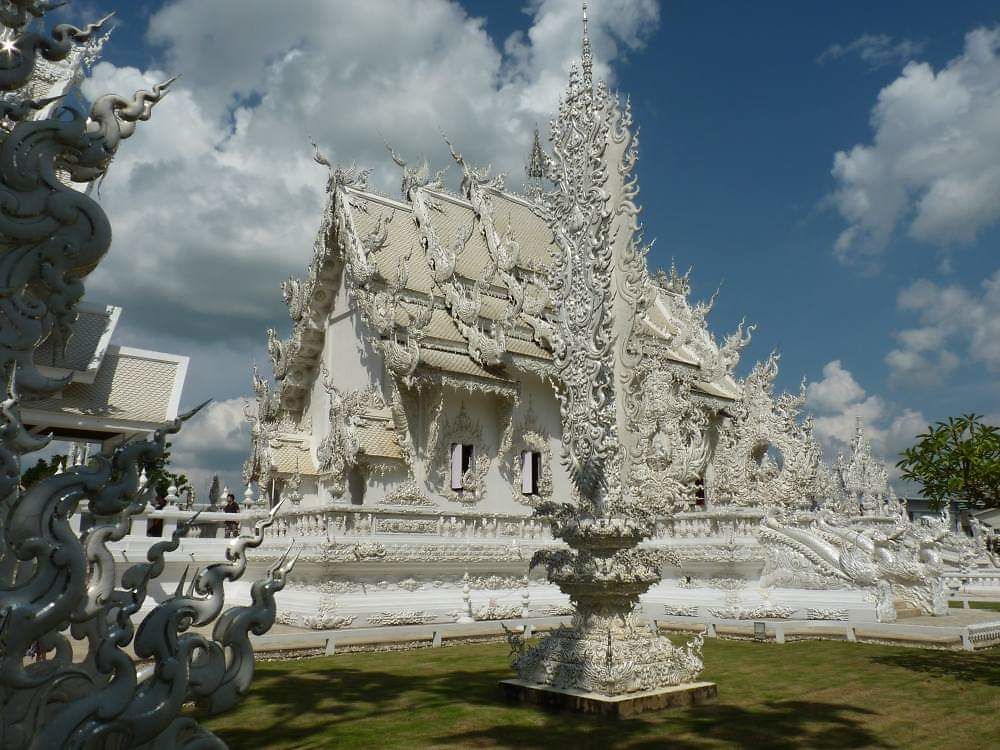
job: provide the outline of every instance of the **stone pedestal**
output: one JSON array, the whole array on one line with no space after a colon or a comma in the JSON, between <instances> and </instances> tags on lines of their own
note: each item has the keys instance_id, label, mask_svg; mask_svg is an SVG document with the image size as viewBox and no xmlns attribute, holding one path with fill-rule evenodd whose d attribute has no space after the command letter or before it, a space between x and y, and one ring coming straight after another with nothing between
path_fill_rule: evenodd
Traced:
<instances>
[{"instance_id":1,"label":"stone pedestal","mask_svg":"<svg viewBox=\"0 0 1000 750\"><path fill-rule=\"evenodd\" d=\"M709 682L695 682L645 691L612 696L572 689L561 689L515 679L500 681L500 686L509 699L553 708L620 718L627 718L641 713L676 707L690 706L714 700L718 693L717 684Z\"/></svg>"}]
</instances>

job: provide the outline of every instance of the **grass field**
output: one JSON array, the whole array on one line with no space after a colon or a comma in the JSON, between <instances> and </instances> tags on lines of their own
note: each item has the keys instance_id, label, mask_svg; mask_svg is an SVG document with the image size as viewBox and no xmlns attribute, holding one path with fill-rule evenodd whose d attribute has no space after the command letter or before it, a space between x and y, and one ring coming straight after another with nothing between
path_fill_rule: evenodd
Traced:
<instances>
[{"instance_id":1,"label":"grass field","mask_svg":"<svg viewBox=\"0 0 1000 750\"><path fill-rule=\"evenodd\" d=\"M506 644L492 643L403 652L347 654L330 657L260 664L250 695L237 710L204 722L234 748L455 748L480 747L581 749L586 748L772 748L1000 748L1000 649L972 654L823 641L779 644L710 640L705 643L705 679L719 683L719 701L691 709L676 709L619 721L556 713L505 703L497 683L510 675Z\"/></svg>"},{"instance_id":2,"label":"grass field","mask_svg":"<svg viewBox=\"0 0 1000 750\"><path fill-rule=\"evenodd\" d=\"M977 609L982 609L1000 612L1000 601L970 601L970 608ZM948 606L955 608L960 608L964 605L962 601L957 600L955 601L950 601Z\"/></svg>"}]
</instances>

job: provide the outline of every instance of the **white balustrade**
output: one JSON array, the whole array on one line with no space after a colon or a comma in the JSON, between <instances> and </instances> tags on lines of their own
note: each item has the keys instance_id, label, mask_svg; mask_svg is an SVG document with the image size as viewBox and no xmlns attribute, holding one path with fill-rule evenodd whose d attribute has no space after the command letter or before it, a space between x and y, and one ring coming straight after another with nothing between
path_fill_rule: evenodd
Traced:
<instances>
[{"instance_id":1,"label":"white balustrade","mask_svg":"<svg viewBox=\"0 0 1000 750\"><path fill-rule=\"evenodd\" d=\"M360 537L398 537L404 535L419 535L423 537L443 537L448 539L541 541L551 539L547 525L535 519L522 516L499 514L482 515L471 513L442 512L425 509L409 509L405 511L375 507L347 507L295 508L279 513L274 525L265 531L266 537L277 539L285 537L307 540L314 539L329 541L339 537L355 538Z\"/></svg>"}]
</instances>

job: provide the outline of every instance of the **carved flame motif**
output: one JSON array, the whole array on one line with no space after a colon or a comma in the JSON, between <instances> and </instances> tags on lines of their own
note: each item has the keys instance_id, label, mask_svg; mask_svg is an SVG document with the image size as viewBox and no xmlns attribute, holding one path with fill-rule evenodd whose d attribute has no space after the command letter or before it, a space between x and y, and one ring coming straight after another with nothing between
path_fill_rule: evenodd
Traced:
<instances>
[{"instance_id":1,"label":"carved flame motif","mask_svg":"<svg viewBox=\"0 0 1000 750\"><path fill-rule=\"evenodd\" d=\"M347 470L359 464L361 456L361 446L358 429L367 410L386 409L386 403L382 395L373 388L344 391L338 389L324 368L322 375L324 388L330 401L328 411L329 431L317 449L318 467L325 478L331 482L331 492L338 497L345 493Z\"/></svg>"},{"instance_id":2,"label":"carved flame motif","mask_svg":"<svg viewBox=\"0 0 1000 750\"><path fill-rule=\"evenodd\" d=\"M635 383L638 391L634 398L641 405L632 422L638 433L628 487L648 514L668 514L677 510L684 510L694 502L698 481L703 475L709 456L708 432L710 415L706 407L692 399L692 384L673 373L656 371Z\"/></svg>"},{"instance_id":3,"label":"carved flame motif","mask_svg":"<svg viewBox=\"0 0 1000 750\"><path fill-rule=\"evenodd\" d=\"M172 537L152 546L144 562L127 567L119 580L108 544L126 536L131 516L144 510L152 490L140 492L139 467L163 456L167 435L177 431L188 414L147 441L135 441L37 483L26 492L19 490L20 458L48 442L26 433L18 412L18 393L51 394L66 382L43 377L33 364L34 350L49 336L65 337L84 292L82 280L100 261L110 246L111 228L100 206L85 193L69 188L61 179L90 183L104 174L122 139L130 137L138 121L147 120L170 81L127 99L111 95L96 100L88 115L65 106L54 119L29 119L51 101L28 101L23 93L36 71L37 55L59 62L102 26L94 23L82 31L63 24L47 35L25 29L30 15L38 18L61 3L11 0L0 11L11 48L0 63L0 89L9 93L0 104L0 177L4 198L0 202L0 319L0 366L5 392L0 409L0 582L0 734L5 748L118 747L217 747L223 744L180 710L190 701L213 713L229 709L247 692L253 673L253 651L247 634L267 632L275 617L274 594L281 589L293 562L283 556L251 590L252 605L229 609L222 618L225 583L239 578L246 568L246 550L261 544L268 518L258 522L254 536L232 540L226 562L207 567L154 607L137 630L132 621L146 602L150 582L164 572L164 555L177 549L187 526L180 523ZM84 501L98 522L80 536L71 525L70 518ZM68 632L86 644L86 657L75 662ZM40 662L25 660L29 647L53 654ZM152 666L139 673L126 644ZM189 630L215 622L213 638Z\"/></svg>"},{"instance_id":4,"label":"carved flame motif","mask_svg":"<svg viewBox=\"0 0 1000 750\"><path fill-rule=\"evenodd\" d=\"M575 608L571 627L558 628L532 647L512 635L512 661L522 681L613 695L655 689L692 680L702 669L700 636L682 648L640 626L634 613L640 596L660 578L658 558L636 545L652 531L656 517L669 509L652 485L659 479L667 480L662 494L684 497L690 475L703 465L707 451L703 431L708 417L692 403L689 384L667 379L653 358L644 357L640 326L657 293L649 277L634 200L639 190L632 175L638 151L627 103L623 110L602 83L592 84L589 42L585 35L582 78L575 66L551 134L552 156L546 168L555 190L540 197L539 205L559 249L551 275L552 302L559 318L553 337L562 423L563 459L575 487L574 503L543 502L536 511L568 545L568 549L539 551L533 559L570 598ZM651 394L665 380L671 389L656 394L665 404L643 397L644 385Z\"/></svg>"},{"instance_id":5,"label":"carved flame motif","mask_svg":"<svg viewBox=\"0 0 1000 750\"><path fill-rule=\"evenodd\" d=\"M709 497L719 505L754 506L781 517L810 506L813 500L825 497L826 484L824 480L821 451L811 432L811 423L800 419L805 397L804 391L794 396L784 394L776 398L773 393L773 383L778 371L778 354L772 354L766 361L757 364L742 384L742 396L730 409L732 416L721 428L713 462L714 471L707 487Z\"/></svg>"}]
</instances>

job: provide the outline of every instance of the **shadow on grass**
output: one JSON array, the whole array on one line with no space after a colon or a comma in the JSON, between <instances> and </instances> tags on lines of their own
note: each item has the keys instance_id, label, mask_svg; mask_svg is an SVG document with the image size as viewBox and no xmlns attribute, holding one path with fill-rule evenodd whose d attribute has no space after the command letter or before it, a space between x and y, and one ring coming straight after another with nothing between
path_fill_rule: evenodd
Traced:
<instances>
[{"instance_id":1,"label":"shadow on grass","mask_svg":"<svg viewBox=\"0 0 1000 750\"><path fill-rule=\"evenodd\" d=\"M593 747L608 748L625 747L637 750L668 748L675 750L698 750L723 744L734 747L785 750L804 748L890 748L860 723L859 719L875 712L846 705L800 701L777 701L763 704L760 709L749 709L721 703L703 705L689 709L672 709L627 720L602 719L566 713L549 713L544 726L504 725L440 737L461 746L487 746L491 744L533 749L560 748L567 750Z\"/></svg>"},{"instance_id":2,"label":"shadow on grass","mask_svg":"<svg viewBox=\"0 0 1000 750\"><path fill-rule=\"evenodd\" d=\"M876 663L922 673L937 677L949 677L967 682L976 682L1000 687L1000 660L996 652L964 653L943 653L939 651L920 651L913 649L904 652L872 657L872 661Z\"/></svg>"},{"instance_id":3,"label":"shadow on grass","mask_svg":"<svg viewBox=\"0 0 1000 750\"><path fill-rule=\"evenodd\" d=\"M400 730L412 737L405 745L493 746L527 748L671 748L693 750L721 745L767 749L889 747L862 724L873 711L848 705L802 701L774 701L749 709L720 702L687 709L674 709L625 720L618 720L549 711L510 703L503 696L497 682L510 676L507 671L448 670L437 674L405 675L329 666L300 674L286 672L270 673L256 683L252 692L253 703L262 703L276 719L270 724L248 704L239 719L214 729L231 747L299 746L324 747L340 739L363 740L385 748L400 740Z\"/></svg>"}]
</instances>

